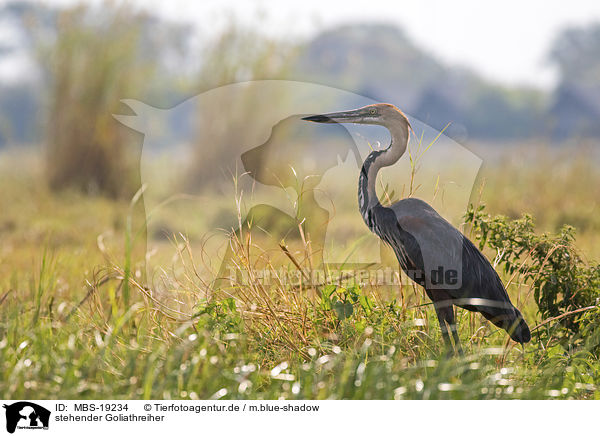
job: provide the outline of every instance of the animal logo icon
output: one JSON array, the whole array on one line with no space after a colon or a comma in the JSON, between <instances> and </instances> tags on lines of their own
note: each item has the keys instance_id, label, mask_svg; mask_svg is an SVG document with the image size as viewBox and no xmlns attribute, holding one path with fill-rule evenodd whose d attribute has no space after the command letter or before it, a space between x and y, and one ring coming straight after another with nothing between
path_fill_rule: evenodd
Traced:
<instances>
[{"instance_id":1,"label":"animal logo icon","mask_svg":"<svg viewBox=\"0 0 600 436\"><path fill-rule=\"evenodd\" d=\"M298 225L305 226L301 231L310 233L314 265L381 265L385 249L378 239L364 230L361 216L355 210L357 202L355 188L360 167L373 149L390 142L388 132L375 126L346 125L310 126L300 120L302 114L328 112L339 106L358 107L376 103L372 99L339 89L304 82L264 80L226 85L190 98L169 109L159 109L135 100L122 100L135 114L113 116L120 122L144 135L140 166L140 179L145 188L143 202L146 213L147 253L156 253L146 259L147 277L157 277L160 256L171 242L165 235L185 234L198 247L200 275L208 271L212 277L220 277L231 258L231 236L250 223L275 239L298 238ZM415 195L435 204L437 211L458 225L467 207L481 162L473 153L427 125L411 118L414 131L413 144L436 142L416 163L427 171L414 184L419 192L397 189L390 200ZM385 171L377 187L406 185L412 170L407 159L398 163L393 172ZM157 280L154 289L170 287ZM169 171L156 166L158 161L165 162ZM409 151L413 157L423 152L418 150ZM164 177L170 171L174 177Z\"/></svg>"},{"instance_id":2,"label":"animal logo icon","mask_svg":"<svg viewBox=\"0 0 600 436\"><path fill-rule=\"evenodd\" d=\"M48 429L51 412L47 409L37 404L26 401L22 401L8 405L4 404L6 419L6 429L8 433L14 433L17 428L22 429Z\"/></svg>"}]
</instances>

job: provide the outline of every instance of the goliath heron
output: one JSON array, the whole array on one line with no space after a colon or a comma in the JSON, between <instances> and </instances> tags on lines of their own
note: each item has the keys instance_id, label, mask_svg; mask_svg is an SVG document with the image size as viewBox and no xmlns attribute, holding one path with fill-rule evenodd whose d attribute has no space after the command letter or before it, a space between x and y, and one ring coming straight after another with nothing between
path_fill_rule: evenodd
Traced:
<instances>
[{"instance_id":1,"label":"goliath heron","mask_svg":"<svg viewBox=\"0 0 600 436\"><path fill-rule=\"evenodd\" d=\"M303 117L303 120L321 123L347 123L380 125L388 129L391 136L391 143L388 148L371 152L363 163L359 179L358 194L360 212L367 226L393 249L402 269L414 281L423 287L434 305L446 346L451 350L452 344L447 330L451 331L457 350L461 351L454 315L454 305L472 311L477 311L497 326L506 330L515 342L525 343L531 340L530 331L521 313L511 302L502 281L490 263L471 241L441 216L427 202L414 198L407 198L385 207L380 203L376 193L376 180L379 169L395 164L405 152L409 141L410 124L405 115L392 104L374 104L355 110ZM455 272L449 275L435 274L445 268Z\"/></svg>"}]
</instances>

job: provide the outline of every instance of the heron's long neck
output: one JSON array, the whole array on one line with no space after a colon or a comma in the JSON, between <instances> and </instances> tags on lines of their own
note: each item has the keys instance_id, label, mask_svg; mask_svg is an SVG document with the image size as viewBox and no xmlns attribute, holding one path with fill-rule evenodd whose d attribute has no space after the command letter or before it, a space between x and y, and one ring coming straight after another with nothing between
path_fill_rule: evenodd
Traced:
<instances>
[{"instance_id":1,"label":"heron's long neck","mask_svg":"<svg viewBox=\"0 0 600 436\"><path fill-rule=\"evenodd\" d=\"M358 195L360 211L364 221L371 230L374 230L375 224L373 214L373 209L380 204L379 200L376 193L376 185L377 175L380 169L395 164L405 152L408 142L408 126L404 123L397 123L400 125L392 127L386 126L390 130L391 138L391 144L386 150L374 151L370 153L364 162L360 173Z\"/></svg>"}]
</instances>

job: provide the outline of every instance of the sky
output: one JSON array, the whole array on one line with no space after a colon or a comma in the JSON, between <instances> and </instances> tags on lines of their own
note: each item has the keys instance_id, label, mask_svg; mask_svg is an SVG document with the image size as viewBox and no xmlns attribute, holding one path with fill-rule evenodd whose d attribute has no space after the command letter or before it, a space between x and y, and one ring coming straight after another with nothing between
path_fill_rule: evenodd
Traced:
<instances>
[{"instance_id":1,"label":"sky","mask_svg":"<svg viewBox=\"0 0 600 436\"><path fill-rule=\"evenodd\" d=\"M370 21L398 24L415 44L449 65L467 66L490 80L507 85L530 85L542 88L551 88L556 80L556 72L547 59L547 53L559 31L565 27L600 22L600 2L592 0L528 0L478 1L472 0L368 1L312 0L292 1L258 0L254 1L240 0L169 0L129 0L134 4L170 19L195 23L202 32L215 33L233 16L240 22L253 26L270 35L288 38L307 38L324 29L340 24ZM41 0L50 4L72 4L78 0ZM99 3L101 0L83 0L89 3Z\"/></svg>"}]
</instances>

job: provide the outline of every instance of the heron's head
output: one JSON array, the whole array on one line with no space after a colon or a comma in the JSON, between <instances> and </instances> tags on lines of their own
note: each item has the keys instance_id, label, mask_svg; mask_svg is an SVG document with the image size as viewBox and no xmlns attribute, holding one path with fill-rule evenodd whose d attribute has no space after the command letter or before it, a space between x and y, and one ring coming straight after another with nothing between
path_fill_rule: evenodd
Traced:
<instances>
[{"instance_id":1,"label":"heron's head","mask_svg":"<svg viewBox=\"0 0 600 436\"><path fill-rule=\"evenodd\" d=\"M387 126L391 123L405 123L410 129L410 124L406 116L392 104L379 103L352 110L309 116L302 118L303 120L322 123L344 123L367 124L371 124Z\"/></svg>"}]
</instances>

